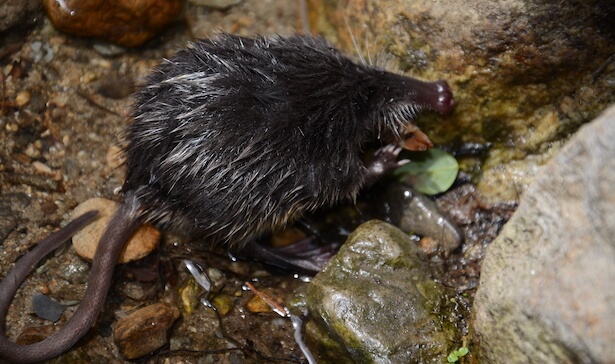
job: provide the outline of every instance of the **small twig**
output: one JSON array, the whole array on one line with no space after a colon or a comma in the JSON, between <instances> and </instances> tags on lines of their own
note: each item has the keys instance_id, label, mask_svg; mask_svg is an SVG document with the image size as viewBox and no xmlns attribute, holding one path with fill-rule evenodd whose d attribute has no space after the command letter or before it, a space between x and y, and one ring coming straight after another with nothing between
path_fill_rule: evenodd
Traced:
<instances>
[{"instance_id":1,"label":"small twig","mask_svg":"<svg viewBox=\"0 0 615 364\"><path fill-rule=\"evenodd\" d=\"M283 317L289 317L289 314L286 309L275 301L275 300L264 293L258 290L249 282L245 282L245 284L252 292L258 296L271 307L273 311L277 313Z\"/></svg>"}]
</instances>

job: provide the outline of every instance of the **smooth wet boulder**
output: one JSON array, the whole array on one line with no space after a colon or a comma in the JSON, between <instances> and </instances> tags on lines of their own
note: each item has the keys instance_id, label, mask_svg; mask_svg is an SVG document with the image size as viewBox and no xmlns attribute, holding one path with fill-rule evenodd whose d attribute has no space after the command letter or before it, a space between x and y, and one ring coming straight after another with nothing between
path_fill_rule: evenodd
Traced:
<instances>
[{"instance_id":1,"label":"smooth wet boulder","mask_svg":"<svg viewBox=\"0 0 615 364\"><path fill-rule=\"evenodd\" d=\"M446 360L447 355L460 341L455 325L457 312L454 293L432 280L429 275L430 270L415 242L406 234L389 224L376 220L372 220L361 225L353 232L337 254L314 279L308 289L307 306L314 320L308 325L308 339L321 363L340 363L346 360L350 363L440 363Z\"/></svg>"}]
</instances>

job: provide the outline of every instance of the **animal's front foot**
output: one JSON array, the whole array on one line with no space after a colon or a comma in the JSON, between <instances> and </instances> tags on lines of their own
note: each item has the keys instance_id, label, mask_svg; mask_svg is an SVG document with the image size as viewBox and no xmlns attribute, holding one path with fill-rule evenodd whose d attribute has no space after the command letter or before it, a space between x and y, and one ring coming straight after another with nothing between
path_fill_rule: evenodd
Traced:
<instances>
[{"instance_id":1,"label":"animal's front foot","mask_svg":"<svg viewBox=\"0 0 615 364\"><path fill-rule=\"evenodd\" d=\"M378 149L374 154L371 160L366 167L368 172L365 178L365 185L369 186L373 184L381 177L385 174L393 170L410 162L410 161L406 159L397 161L397 159L402 148L396 145L390 144Z\"/></svg>"}]
</instances>

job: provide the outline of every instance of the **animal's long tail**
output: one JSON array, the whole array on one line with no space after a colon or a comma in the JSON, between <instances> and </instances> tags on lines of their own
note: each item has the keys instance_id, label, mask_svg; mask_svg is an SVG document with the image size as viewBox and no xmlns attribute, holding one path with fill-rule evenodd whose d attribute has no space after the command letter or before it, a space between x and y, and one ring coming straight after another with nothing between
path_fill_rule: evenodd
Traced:
<instances>
[{"instance_id":1,"label":"animal's long tail","mask_svg":"<svg viewBox=\"0 0 615 364\"><path fill-rule=\"evenodd\" d=\"M35 248L20 259L0 284L0 358L4 358L12 363L32 363L46 360L61 354L69 349L91 328L103 306L110 286L115 265L125 243L133 232L139 225L136 202L125 201L111 219L99 243L93 261L89 277L88 285L83 299L75 313L62 329L40 342L28 345L19 345L12 342L5 335L5 318L10 304L16 291L26 276L32 272L41 259L71 237L79 230L88 224L96 216L97 212L92 211L80 216L63 228L40 242Z\"/></svg>"}]
</instances>

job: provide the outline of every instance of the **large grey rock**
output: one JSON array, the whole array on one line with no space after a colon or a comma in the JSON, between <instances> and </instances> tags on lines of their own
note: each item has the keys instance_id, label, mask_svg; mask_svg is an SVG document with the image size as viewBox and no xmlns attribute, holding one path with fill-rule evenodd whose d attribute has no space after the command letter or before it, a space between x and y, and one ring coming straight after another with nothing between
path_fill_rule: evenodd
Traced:
<instances>
[{"instance_id":1,"label":"large grey rock","mask_svg":"<svg viewBox=\"0 0 615 364\"><path fill-rule=\"evenodd\" d=\"M554 159L541 170L522 199L519 208L489 249L483 265L480 285L474 303L474 328L481 347L480 362L539 363L615 363L615 105L598 118L581 129Z\"/></svg>"},{"instance_id":2,"label":"large grey rock","mask_svg":"<svg viewBox=\"0 0 615 364\"><path fill-rule=\"evenodd\" d=\"M315 321L308 325L308 337L321 363L442 363L452 348L461 344L455 326L459 305L455 305L454 294L430 279L428 266L415 244L407 234L384 222L373 220L361 225L353 232L337 254L314 279L308 289L307 299L308 307Z\"/></svg>"}]
</instances>

